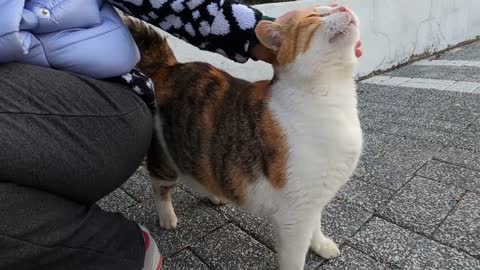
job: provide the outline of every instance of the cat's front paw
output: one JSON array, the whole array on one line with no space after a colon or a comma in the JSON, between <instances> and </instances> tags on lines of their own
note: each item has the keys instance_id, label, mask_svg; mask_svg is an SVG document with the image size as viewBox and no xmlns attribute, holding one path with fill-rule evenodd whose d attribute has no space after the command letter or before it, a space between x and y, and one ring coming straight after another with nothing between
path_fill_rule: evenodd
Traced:
<instances>
[{"instance_id":1,"label":"cat's front paw","mask_svg":"<svg viewBox=\"0 0 480 270\"><path fill-rule=\"evenodd\" d=\"M165 210L163 211L158 211L159 224L161 228L168 229L173 229L177 227L177 223L178 223L177 217L173 208L167 208L162 210Z\"/></svg>"},{"instance_id":2,"label":"cat's front paw","mask_svg":"<svg viewBox=\"0 0 480 270\"><path fill-rule=\"evenodd\" d=\"M208 193L208 198L210 201L211 202L215 205L224 205L228 204L228 201L225 199L219 197L215 195L209 194Z\"/></svg>"},{"instance_id":3,"label":"cat's front paw","mask_svg":"<svg viewBox=\"0 0 480 270\"><path fill-rule=\"evenodd\" d=\"M320 241L317 241L317 243L312 243L311 248L315 253L322 257L326 259L332 259L337 257L340 255L340 251L334 241L329 238L324 238Z\"/></svg>"}]
</instances>

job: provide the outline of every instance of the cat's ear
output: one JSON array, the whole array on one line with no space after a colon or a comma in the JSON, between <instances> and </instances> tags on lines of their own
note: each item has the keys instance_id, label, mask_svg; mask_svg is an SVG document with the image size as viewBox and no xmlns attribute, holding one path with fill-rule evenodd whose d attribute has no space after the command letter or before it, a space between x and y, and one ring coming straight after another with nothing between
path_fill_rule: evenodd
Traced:
<instances>
[{"instance_id":1,"label":"cat's ear","mask_svg":"<svg viewBox=\"0 0 480 270\"><path fill-rule=\"evenodd\" d=\"M255 32L260 42L266 47L275 51L279 49L282 42L285 36L284 29L280 24L270 21L262 20L256 25Z\"/></svg>"}]
</instances>

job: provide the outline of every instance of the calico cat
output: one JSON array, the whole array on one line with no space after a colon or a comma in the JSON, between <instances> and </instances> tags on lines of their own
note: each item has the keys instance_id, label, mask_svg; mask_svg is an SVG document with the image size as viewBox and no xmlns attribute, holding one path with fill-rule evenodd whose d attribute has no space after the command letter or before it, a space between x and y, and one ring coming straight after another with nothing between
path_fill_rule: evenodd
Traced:
<instances>
[{"instance_id":1,"label":"calico cat","mask_svg":"<svg viewBox=\"0 0 480 270\"><path fill-rule=\"evenodd\" d=\"M204 193L216 204L231 202L270 218L276 226L280 270L299 270L304 268L305 258L309 247L322 257L329 259L339 256L339 250L335 243L321 232L321 211L351 175L358 162L362 147L362 134L357 112L357 102L354 75L357 59L354 54L354 46L359 37L359 20L352 11L344 7L322 7L299 11L286 22L280 24L268 21L260 21L255 30L261 43L275 52L274 77L271 81L248 82L234 77L206 63L179 63L164 38L152 28L142 23L125 19L141 51L140 69L154 80L158 110L155 115L155 130L150 151L147 158L160 225L165 228L176 228L177 222L170 195L178 177L193 189Z\"/></svg>"}]
</instances>

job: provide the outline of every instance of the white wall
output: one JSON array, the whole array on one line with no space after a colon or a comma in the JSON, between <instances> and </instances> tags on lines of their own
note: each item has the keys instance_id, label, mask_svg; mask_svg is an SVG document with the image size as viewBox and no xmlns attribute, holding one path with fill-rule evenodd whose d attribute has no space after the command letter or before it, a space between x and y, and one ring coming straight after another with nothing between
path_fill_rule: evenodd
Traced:
<instances>
[{"instance_id":1,"label":"white wall","mask_svg":"<svg viewBox=\"0 0 480 270\"><path fill-rule=\"evenodd\" d=\"M408 60L414 55L419 55L425 53L432 53L467 40L473 39L480 35L480 0L341 0L335 2L348 5L357 13L361 21L361 26L364 55L360 61L359 72L360 76L366 75L374 71L387 69L393 66ZM272 73L271 69L267 64L250 61L245 64L238 64L215 54L201 51L179 40L172 37L169 41L180 61L203 61L208 62L229 72L238 77L250 80L270 79ZM279 16L290 10L317 5L328 4L333 1L317 0L302 1L257 5L256 8L271 16Z\"/></svg>"}]
</instances>

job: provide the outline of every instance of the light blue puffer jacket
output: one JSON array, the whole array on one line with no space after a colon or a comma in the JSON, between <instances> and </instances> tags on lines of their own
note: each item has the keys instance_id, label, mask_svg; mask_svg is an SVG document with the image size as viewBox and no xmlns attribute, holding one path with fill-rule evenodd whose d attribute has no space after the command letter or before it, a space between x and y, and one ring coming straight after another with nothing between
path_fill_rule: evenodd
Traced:
<instances>
[{"instance_id":1,"label":"light blue puffer jacket","mask_svg":"<svg viewBox=\"0 0 480 270\"><path fill-rule=\"evenodd\" d=\"M129 32L112 6L102 0L0 0L0 63L15 62L21 62L83 74L97 79L119 76L132 70L140 58L138 49Z\"/></svg>"}]
</instances>

